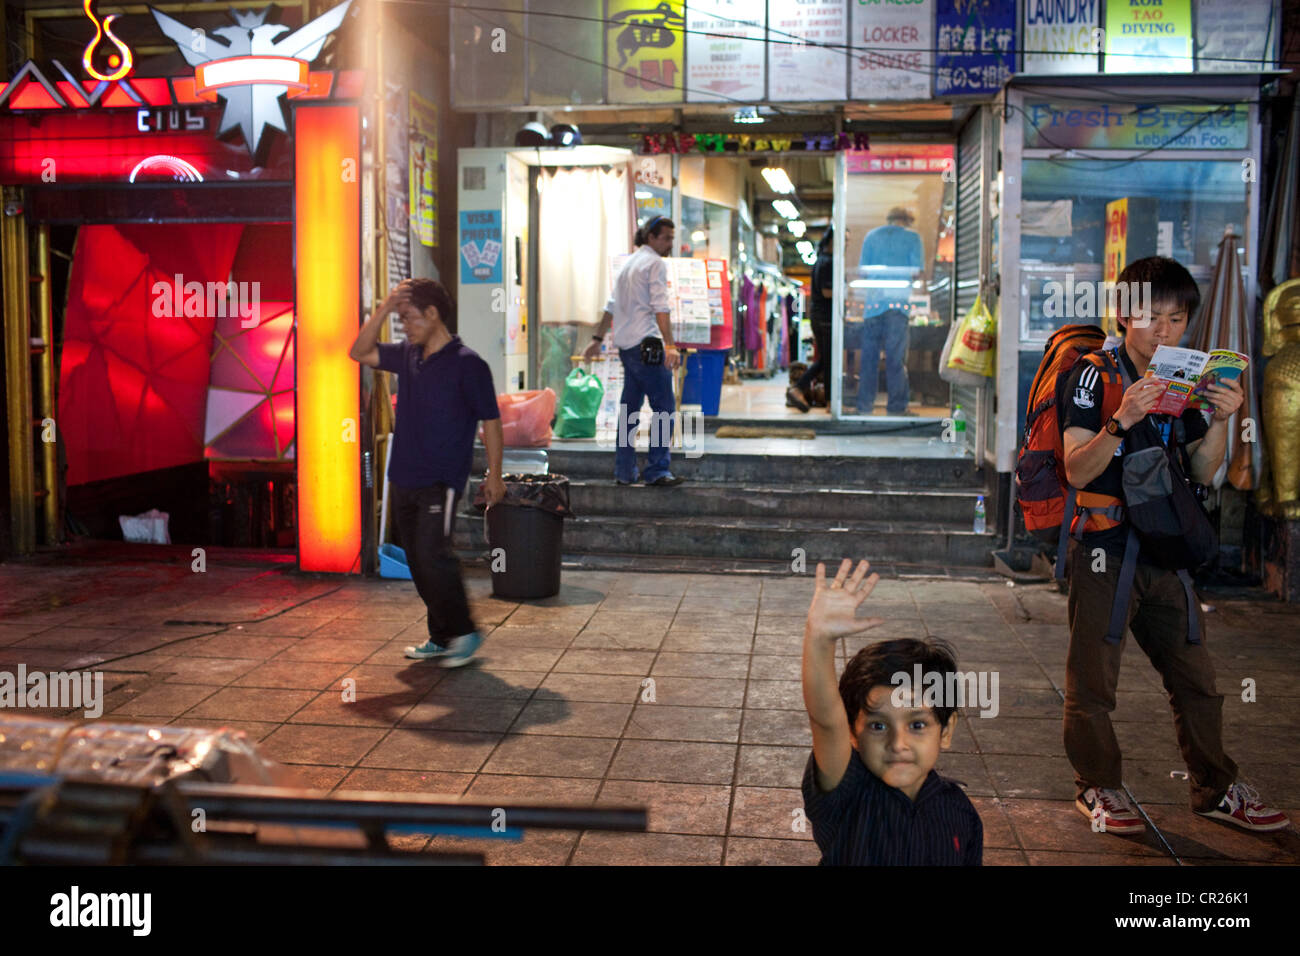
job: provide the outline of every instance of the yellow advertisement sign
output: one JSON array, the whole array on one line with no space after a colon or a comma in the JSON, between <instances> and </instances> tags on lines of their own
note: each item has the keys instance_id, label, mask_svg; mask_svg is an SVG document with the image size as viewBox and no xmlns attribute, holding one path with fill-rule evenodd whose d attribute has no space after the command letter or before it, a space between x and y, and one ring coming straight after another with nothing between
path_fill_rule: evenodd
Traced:
<instances>
[{"instance_id":1,"label":"yellow advertisement sign","mask_svg":"<svg viewBox=\"0 0 1300 956\"><path fill-rule=\"evenodd\" d=\"M681 102L683 97L684 30L685 26L684 3L678 0L608 0L606 20L606 63L607 103L646 103Z\"/></svg>"},{"instance_id":2,"label":"yellow advertisement sign","mask_svg":"<svg viewBox=\"0 0 1300 956\"><path fill-rule=\"evenodd\" d=\"M1192 53L1193 41L1191 0L1108 0L1106 7L1104 72L1109 73L1155 73L1190 72L1193 67Z\"/></svg>"},{"instance_id":3,"label":"yellow advertisement sign","mask_svg":"<svg viewBox=\"0 0 1300 956\"><path fill-rule=\"evenodd\" d=\"M1128 198L1121 198L1106 204L1105 212L1104 267L1103 279L1108 288L1117 283L1120 273L1126 265L1128 226ZM1108 334L1116 334L1117 328L1116 317L1107 310L1102 326Z\"/></svg>"},{"instance_id":4,"label":"yellow advertisement sign","mask_svg":"<svg viewBox=\"0 0 1300 956\"><path fill-rule=\"evenodd\" d=\"M435 104L424 99L412 92L409 96L409 207L412 232L424 246L436 247L438 226L436 192L438 153L437 142L437 108Z\"/></svg>"}]
</instances>

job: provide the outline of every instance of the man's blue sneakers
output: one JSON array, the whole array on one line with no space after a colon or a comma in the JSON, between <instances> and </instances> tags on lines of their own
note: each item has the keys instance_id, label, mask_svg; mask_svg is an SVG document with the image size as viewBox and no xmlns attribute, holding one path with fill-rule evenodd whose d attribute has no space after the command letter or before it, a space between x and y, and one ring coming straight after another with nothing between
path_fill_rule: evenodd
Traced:
<instances>
[{"instance_id":1,"label":"man's blue sneakers","mask_svg":"<svg viewBox=\"0 0 1300 956\"><path fill-rule=\"evenodd\" d=\"M405 657L419 660L437 658L447 655L448 649L435 643L430 639L421 645L405 647Z\"/></svg>"},{"instance_id":2,"label":"man's blue sneakers","mask_svg":"<svg viewBox=\"0 0 1300 956\"><path fill-rule=\"evenodd\" d=\"M483 639L476 630L466 635L454 638L445 652L440 656L439 665L444 668L453 668L462 666L470 662L471 658L481 645Z\"/></svg>"}]
</instances>

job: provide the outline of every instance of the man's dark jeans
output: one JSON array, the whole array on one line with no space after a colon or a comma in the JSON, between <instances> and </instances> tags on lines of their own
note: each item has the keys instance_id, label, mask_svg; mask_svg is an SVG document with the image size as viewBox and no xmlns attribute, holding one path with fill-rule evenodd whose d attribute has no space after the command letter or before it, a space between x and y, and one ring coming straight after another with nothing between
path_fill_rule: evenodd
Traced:
<instances>
[{"instance_id":1,"label":"man's dark jeans","mask_svg":"<svg viewBox=\"0 0 1300 956\"><path fill-rule=\"evenodd\" d=\"M453 638L475 631L462 581L460 564L452 550L451 541L455 518L455 506L460 496L446 485L438 484L413 490L392 485L395 529L399 545L404 548L415 588L426 605L429 638L445 648Z\"/></svg>"},{"instance_id":2,"label":"man's dark jeans","mask_svg":"<svg viewBox=\"0 0 1300 956\"><path fill-rule=\"evenodd\" d=\"M620 350L624 376L616 430L615 476L617 480L631 483L637 481L637 459L635 440L643 403L648 398L654 418L651 423L647 464L640 479L649 484L662 477L670 476L670 449L674 422L672 417L675 410L672 373L666 365L649 366L642 361L639 346Z\"/></svg>"},{"instance_id":3,"label":"man's dark jeans","mask_svg":"<svg viewBox=\"0 0 1300 956\"><path fill-rule=\"evenodd\" d=\"M909 318L907 313L898 309L891 309L863 320L861 336L861 365L857 404L857 414L871 415L877 393L879 357L882 347L885 354L887 396L887 414L900 415L908 411L909 387L906 365L906 355L908 348Z\"/></svg>"}]
</instances>

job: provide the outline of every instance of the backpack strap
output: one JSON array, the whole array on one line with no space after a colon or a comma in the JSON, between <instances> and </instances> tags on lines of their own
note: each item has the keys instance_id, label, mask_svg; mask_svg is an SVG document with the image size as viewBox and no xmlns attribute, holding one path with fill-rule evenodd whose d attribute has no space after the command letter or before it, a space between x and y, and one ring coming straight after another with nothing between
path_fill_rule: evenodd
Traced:
<instances>
[{"instance_id":1,"label":"backpack strap","mask_svg":"<svg viewBox=\"0 0 1300 956\"><path fill-rule=\"evenodd\" d=\"M1058 580L1065 580L1066 555L1068 541L1070 537L1070 529L1076 509L1076 489L1067 483L1067 492L1059 535L1054 577Z\"/></svg>"},{"instance_id":2,"label":"backpack strap","mask_svg":"<svg viewBox=\"0 0 1300 956\"><path fill-rule=\"evenodd\" d=\"M1196 645L1201 643L1200 634L1197 625L1196 605L1198 600L1193 590L1191 576L1187 570L1178 570L1177 574L1183 586L1186 599L1187 617L1188 624L1187 643Z\"/></svg>"},{"instance_id":3,"label":"backpack strap","mask_svg":"<svg viewBox=\"0 0 1300 956\"><path fill-rule=\"evenodd\" d=\"M1139 545L1136 533L1130 526L1126 539L1124 554L1112 605L1111 613L1105 641L1112 644L1120 642L1127 624L1127 617L1136 570Z\"/></svg>"}]
</instances>

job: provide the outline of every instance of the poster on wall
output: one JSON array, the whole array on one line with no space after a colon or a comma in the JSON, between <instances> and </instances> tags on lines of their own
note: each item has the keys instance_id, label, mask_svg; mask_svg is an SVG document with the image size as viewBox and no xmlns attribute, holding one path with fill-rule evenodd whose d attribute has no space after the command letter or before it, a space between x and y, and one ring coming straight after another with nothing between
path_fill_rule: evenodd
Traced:
<instances>
[{"instance_id":1,"label":"poster on wall","mask_svg":"<svg viewBox=\"0 0 1300 956\"><path fill-rule=\"evenodd\" d=\"M1156 73L1189 72L1193 69L1191 0L1148 0L1137 6L1129 0L1106 0L1104 69L1106 73Z\"/></svg>"},{"instance_id":2,"label":"poster on wall","mask_svg":"<svg viewBox=\"0 0 1300 956\"><path fill-rule=\"evenodd\" d=\"M1023 72L1039 74L1093 73L1098 72L1102 35L1099 31L1100 0L1073 0L1065 4L1053 0L1025 0L1021 39L1024 55Z\"/></svg>"},{"instance_id":3,"label":"poster on wall","mask_svg":"<svg viewBox=\"0 0 1300 956\"><path fill-rule=\"evenodd\" d=\"M1274 53L1278 32L1273 0L1195 0L1196 49L1196 71L1213 72L1275 68Z\"/></svg>"},{"instance_id":4,"label":"poster on wall","mask_svg":"<svg viewBox=\"0 0 1300 956\"><path fill-rule=\"evenodd\" d=\"M692 0L687 9L686 99L696 102L728 102L736 100L761 101L765 96L765 25L762 5L743 0Z\"/></svg>"},{"instance_id":5,"label":"poster on wall","mask_svg":"<svg viewBox=\"0 0 1300 956\"><path fill-rule=\"evenodd\" d=\"M854 99L879 100L921 100L930 98L934 1L929 0L903 5L886 0L857 0L852 9L850 39L852 55L850 69L850 96Z\"/></svg>"},{"instance_id":6,"label":"poster on wall","mask_svg":"<svg viewBox=\"0 0 1300 956\"><path fill-rule=\"evenodd\" d=\"M934 95L994 95L1015 70L1016 6L1000 0L937 0L935 20L937 49L934 83Z\"/></svg>"},{"instance_id":7,"label":"poster on wall","mask_svg":"<svg viewBox=\"0 0 1300 956\"><path fill-rule=\"evenodd\" d=\"M438 155L436 122L437 114L436 105L411 92L409 103L409 200L411 232L424 246L437 247L437 218L436 191Z\"/></svg>"},{"instance_id":8,"label":"poster on wall","mask_svg":"<svg viewBox=\"0 0 1300 956\"><path fill-rule=\"evenodd\" d=\"M768 0L768 100L774 101L846 100L847 56L844 50L847 36L847 0Z\"/></svg>"},{"instance_id":9,"label":"poster on wall","mask_svg":"<svg viewBox=\"0 0 1300 956\"><path fill-rule=\"evenodd\" d=\"M502 277L502 227L500 210L461 210L460 215L459 243L460 272L462 284L500 284Z\"/></svg>"},{"instance_id":10,"label":"poster on wall","mask_svg":"<svg viewBox=\"0 0 1300 956\"><path fill-rule=\"evenodd\" d=\"M683 32L685 27L684 4L678 0L608 0L605 27L607 103L624 103L681 102L682 98L684 41Z\"/></svg>"},{"instance_id":11,"label":"poster on wall","mask_svg":"<svg viewBox=\"0 0 1300 956\"><path fill-rule=\"evenodd\" d=\"M387 289L391 289L411 275L408 191L408 98L403 84L386 81L384 101L385 145L383 207L383 228L386 241L386 267ZM390 341L399 342L405 340L400 323L394 315L389 318Z\"/></svg>"}]
</instances>

